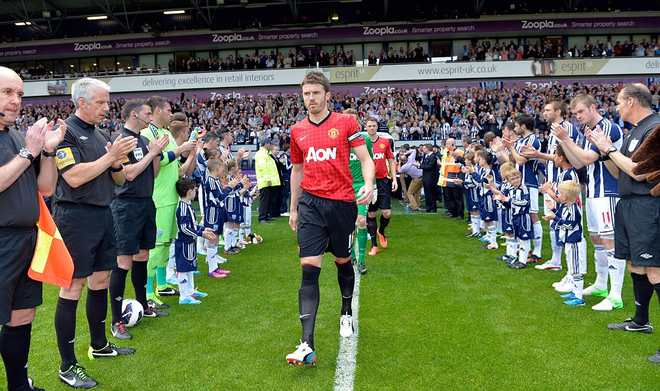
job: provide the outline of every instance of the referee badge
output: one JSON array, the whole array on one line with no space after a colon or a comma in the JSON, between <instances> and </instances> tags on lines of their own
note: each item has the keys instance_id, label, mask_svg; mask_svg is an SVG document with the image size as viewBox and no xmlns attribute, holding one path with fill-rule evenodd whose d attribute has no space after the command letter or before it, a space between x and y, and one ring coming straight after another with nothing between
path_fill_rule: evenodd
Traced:
<instances>
[{"instance_id":1,"label":"referee badge","mask_svg":"<svg viewBox=\"0 0 660 391\"><path fill-rule=\"evenodd\" d=\"M68 166L76 163L76 162L70 147L66 147L58 150L56 156L56 162L58 170L60 170Z\"/></svg>"},{"instance_id":2,"label":"referee badge","mask_svg":"<svg viewBox=\"0 0 660 391\"><path fill-rule=\"evenodd\" d=\"M328 132L328 136L332 139L333 139L337 138L339 134L339 130L335 128L331 128Z\"/></svg>"},{"instance_id":3,"label":"referee badge","mask_svg":"<svg viewBox=\"0 0 660 391\"><path fill-rule=\"evenodd\" d=\"M133 154L137 161L141 161L142 160L144 156L143 151L141 147L137 147L139 148L134 149Z\"/></svg>"}]
</instances>

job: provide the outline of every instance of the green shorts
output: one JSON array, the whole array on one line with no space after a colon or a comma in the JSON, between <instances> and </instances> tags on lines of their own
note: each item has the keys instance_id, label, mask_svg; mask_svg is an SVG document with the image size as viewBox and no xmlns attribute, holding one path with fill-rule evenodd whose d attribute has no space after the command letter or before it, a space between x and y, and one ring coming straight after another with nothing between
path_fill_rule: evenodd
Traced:
<instances>
[{"instance_id":1,"label":"green shorts","mask_svg":"<svg viewBox=\"0 0 660 391\"><path fill-rule=\"evenodd\" d=\"M368 205L357 205L358 207L358 216L367 216L368 214ZM355 191L356 200L359 198L358 193L360 189L360 188L364 186L364 182L360 182L362 183L353 183L354 193Z\"/></svg>"},{"instance_id":2,"label":"green shorts","mask_svg":"<svg viewBox=\"0 0 660 391\"><path fill-rule=\"evenodd\" d=\"M165 243L169 242L176 237L178 229L176 222L176 212L177 206L175 203L174 205L164 206L156 209L156 226L157 230L156 235L156 243Z\"/></svg>"}]
</instances>

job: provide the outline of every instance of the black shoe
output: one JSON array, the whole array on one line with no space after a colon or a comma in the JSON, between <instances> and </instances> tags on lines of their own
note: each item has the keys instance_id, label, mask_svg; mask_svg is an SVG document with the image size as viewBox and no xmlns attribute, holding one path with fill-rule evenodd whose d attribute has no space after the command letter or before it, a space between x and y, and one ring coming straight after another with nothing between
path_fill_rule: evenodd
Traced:
<instances>
[{"instance_id":1,"label":"black shoe","mask_svg":"<svg viewBox=\"0 0 660 391\"><path fill-rule=\"evenodd\" d=\"M267 220L259 220L260 223L264 224L268 224L271 222Z\"/></svg>"},{"instance_id":2,"label":"black shoe","mask_svg":"<svg viewBox=\"0 0 660 391\"><path fill-rule=\"evenodd\" d=\"M660 363L660 350L653 355L647 358L648 361L651 362L656 363Z\"/></svg>"},{"instance_id":3,"label":"black shoe","mask_svg":"<svg viewBox=\"0 0 660 391\"><path fill-rule=\"evenodd\" d=\"M611 330L620 330L634 332L639 332L649 334L653 332L653 326L648 322L644 325L640 325L635 322L632 318L629 318L624 321L625 322L608 324L607 328Z\"/></svg>"},{"instance_id":4,"label":"black shoe","mask_svg":"<svg viewBox=\"0 0 660 391\"><path fill-rule=\"evenodd\" d=\"M115 345L111 342L108 342L104 348L100 349L94 349L90 346L88 353L88 357L92 360L97 358L108 357L113 357L121 355L129 355L135 353L135 349L128 347L123 348Z\"/></svg>"},{"instance_id":5,"label":"black shoe","mask_svg":"<svg viewBox=\"0 0 660 391\"><path fill-rule=\"evenodd\" d=\"M111 333L114 338L121 339L132 339L132 335L128 332L124 323L122 322L118 322L112 325L111 326Z\"/></svg>"},{"instance_id":6,"label":"black shoe","mask_svg":"<svg viewBox=\"0 0 660 391\"><path fill-rule=\"evenodd\" d=\"M367 273L367 271L366 267L364 263L359 263L358 266L359 273L363 275Z\"/></svg>"},{"instance_id":7,"label":"black shoe","mask_svg":"<svg viewBox=\"0 0 660 391\"><path fill-rule=\"evenodd\" d=\"M74 388L78 388L89 389L96 387L98 384L98 382L86 374L84 368L76 363L70 367L67 371L63 372L59 369L59 379L63 382Z\"/></svg>"},{"instance_id":8,"label":"black shoe","mask_svg":"<svg viewBox=\"0 0 660 391\"><path fill-rule=\"evenodd\" d=\"M160 303L160 304L155 301L151 299L149 299L148 301L147 299L148 308L160 310L165 309L169 309L170 307L168 304L164 303Z\"/></svg>"},{"instance_id":9,"label":"black shoe","mask_svg":"<svg viewBox=\"0 0 660 391\"><path fill-rule=\"evenodd\" d=\"M455 220L462 221L465 219L461 216L456 216L455 218L457 219Z\"/></svg>"},{"instance_id":10,"label":"black shoe","mask_svg":"<svg viewBox=\"0 0 660 391\"><path fill-rule=\"evenodd\" d=\"M144 311L143 316L147 318L153 318L169 316L169 312L164 311L160 311L154 308L155 307L150 307L145 310Z\"/></svg>"},{"instance_id":11,"label":"black shoe","mask_svg":"<svg viewBox=\"0 0 660 391\"><path fill-rule=\"evenodd\" d=\"M276 220L276 217L271 217L273 216L269 217L268 216L267 221L272 221Z\"/></svg>"},{"instance_id":12,"label":"black shoe","mask_svg":"<svg viewBox=\"0 0 660 391\"><path fill-rule=\"evenodd\" d=\"M448 211L446 212L444 212L443 215L447 217L455 217Z\"/></svg>"},{"instance_id":13,"label":"black shoe","mask_svg":"<svg viewBox=\"0 0 660 391\"><path fill-rule=\"evenodd\" d=\"M34 382L33 379L29 378L28 379L28 384L30 388L29 389L29 390L36 391L46 391L42 388L41 388L34 386Z\"/></svg>"},{"instance_id":14,"label":"black shoe","mask_svg":"<svg viewBox=\"0 0 660 391\"><path fill-rule=\"evenodd\" d=\"M171 287L168 287L162 290L158 290L158 295L163 296L179 296L180 292L176 289Z\"/></svg>"}]
</instances>

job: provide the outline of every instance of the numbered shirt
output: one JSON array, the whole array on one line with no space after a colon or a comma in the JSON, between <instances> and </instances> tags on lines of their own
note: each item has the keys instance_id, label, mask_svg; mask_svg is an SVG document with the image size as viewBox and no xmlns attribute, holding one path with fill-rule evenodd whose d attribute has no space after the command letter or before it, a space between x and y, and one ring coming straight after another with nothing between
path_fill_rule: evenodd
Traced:
<instances>
[{"instance_id":1,"label":"numbered shirt","mask_svg":"<svg viewBox=\"0 0 660 391\"><path fill-rule=\"evenodd\" d=\"M153 194L155 176L152 164L150 164L132 181L126 180L122 186L115 185L115 197L151 198ZM123 127L110 137L113 143L121 134L123 138L130 137L137 137L138 143L134 150L129 153L123 163L126 166L138 163L145 158L149 151L148 146L150 141L146 138Z\"/></svg>"},{"instance_id":2,"label":"numbered shirt","mask_svg":"<svg viewBox=\"0 0 660 391\"><path fill-rule=\"evenodd\" d=\"M355 201L355 194L352 185L352 177L349 165L350 149L366 144L359 132L359 126L352 115L331 113L319 123L314 123L306 118L294 125L291 131L291 160L293 164L302 164L304 175L301 188L310 193L323 198L353 202Z\"/></svg>"}]
</instances>

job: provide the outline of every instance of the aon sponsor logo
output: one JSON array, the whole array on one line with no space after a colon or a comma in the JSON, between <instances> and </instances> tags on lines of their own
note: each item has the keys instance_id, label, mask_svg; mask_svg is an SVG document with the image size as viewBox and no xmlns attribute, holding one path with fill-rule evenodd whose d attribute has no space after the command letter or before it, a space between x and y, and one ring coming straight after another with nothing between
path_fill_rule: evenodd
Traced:
<instances>
[{"instance_id":1,"label":"aon sponsor logo","mask_svg":"<svg viewBox=\"0 0 660 391\"><path fill-rule=\"evenodd\" d=\"M313 147L309 147L307 155L306 162L314 161L315 162L328 160L332 159L332 160L336 159L337 148L328 148L316 149Z\"/></svg>"},{"instance_id":2,"label":"aon sponsor logo","mask_svg":"<svg viewBox=\"0 0 660 391\"><path fill-rule=\"evenodd\" d=\"M373 158L373 160L376 160L385 159L385 154L383 153L374 153Z\"/></svg>"},{"instance_id":3,"label":"aon sponsor logo","mask_svg":"<svg viewBox=\"0 0 660 391\"><path fill-rule=\"evenodd\" d=\"M359 158L353 153L351 153L350 156L350 161L359 161Z\"/></svg>"}]
</instances>

